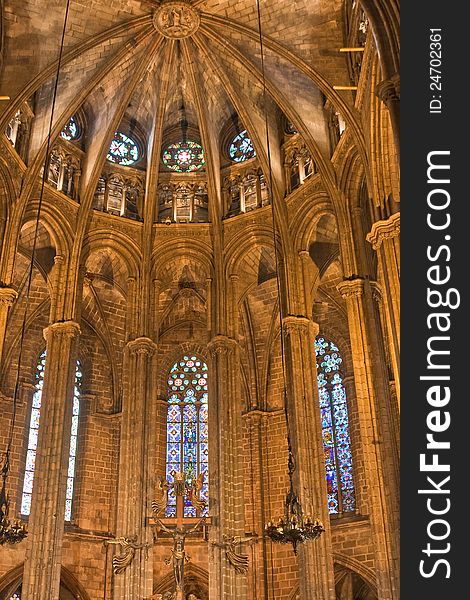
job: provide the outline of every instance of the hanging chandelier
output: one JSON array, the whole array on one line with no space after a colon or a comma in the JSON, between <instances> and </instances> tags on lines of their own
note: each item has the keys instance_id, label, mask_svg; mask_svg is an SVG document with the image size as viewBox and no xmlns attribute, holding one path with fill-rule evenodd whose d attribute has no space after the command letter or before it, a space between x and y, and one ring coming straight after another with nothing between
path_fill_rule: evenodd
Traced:
<instances>
[{"instance_id":1,"label":"hanging chandelier","mask_svg":"<svg viewBox=\"0 0 470 600\"><path fill-rule=\"evenodd\" d=\"M325 530L320 520L314 519L309 515L304 515L300 500L295 491L293 477L295 466L291 443L291 436L289 420L288 399L285 370L285 348L283 326L283 312L282 291L279 274L279 259L276 238L276 220L274 204L275 200L273 192L273 174L271 158L269 129L267 109L267 92L261 19L260 0L257 0L257 6L263 90L265 114L266 142L269 176L268 182L271 201L274 249L276 264L276 275L279 303L280 336L281 346L282 372L284 387L284 407L286 422L288 449L288 464L289 488L284 503L284 515L270 521L265 526L265 535L275 543L286 544L291 544L295 555L297 554L297 548L298 544L317 539Z\"/></svg>"},{"instance_id":2,"label":"hanging chandelier","mask_svg":"<svg viewBox=\"0 0 470 600\"><path fill-rule=\"evenodd\" d=\"M26 524L20 520L10 520L9 515L9 499L6 492L6 481L9 470L9 457L7 453L1 473L2 477L2 487L0 491L0 546L7 544L12 545L20 542L27 537L27 531Z\"/></svg>"},{"instance_id":3,"label":"hanging chandelier","mask_svg":"<svg viewBox=\"0 0 470 600\"><path fill-rule=\"evenodd\" d=\"M265 534L274 542L284 544L292 544L293 549L295 556L297 553L297 545L304 542L317 539L325 530L322 523L318 519L312 520L310 515L304 515L300 501L294 490L293 479L293 473L295 469L295 465L291 449L289 445L289 457L288 461L290 486L284 502L284 515L279 517L276 521L269 521L265 526Z\"/></svg>"}]
</instances>

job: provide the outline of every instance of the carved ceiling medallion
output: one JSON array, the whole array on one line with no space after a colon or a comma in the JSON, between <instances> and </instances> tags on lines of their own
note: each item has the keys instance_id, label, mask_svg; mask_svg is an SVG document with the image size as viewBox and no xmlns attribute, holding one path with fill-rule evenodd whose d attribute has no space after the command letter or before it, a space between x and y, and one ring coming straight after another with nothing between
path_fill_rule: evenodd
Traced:
<instances>
[{"instance_id":1,"label":"carved ceiling medallion","mask_svg":"<svg viewBox=\"0 0 470 600\"><path fill-rule=\"evenodd\" d=\"M200 19L198 12L187 3L182 1L169 1L161 5L154 15L154 25L157 31L165 37L173 39L180 39L188 37L194 34L199 27Z\"/></svg>"}]
</instances>

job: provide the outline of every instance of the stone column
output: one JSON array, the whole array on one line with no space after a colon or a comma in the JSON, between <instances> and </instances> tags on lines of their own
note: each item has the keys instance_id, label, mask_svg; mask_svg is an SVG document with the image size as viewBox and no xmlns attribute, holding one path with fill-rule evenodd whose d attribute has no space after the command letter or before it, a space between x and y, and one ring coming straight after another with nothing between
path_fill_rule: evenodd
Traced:
<instances>
[{"instance_id":1,"label":"stone column","mask_svg":"<svg viewBox=\"0 0 470 600\"><path fill-rule=\"evenodd\" d=\"M294 473L294 486L303 508L304 513L321 520L326 530L316 541L302 544L298 547L298 559L301 600L335 600L335 588L332 545L329 519L323 447L322 440L314 343L318 330L318 325L304 317L288 316L283 319L285 348L287 399L290 434L296 469Z\"/></svg>"},{"instance_id":2,"label":"stone column","mask_svg":"<svg viewBox=\"0 0 470 600\"><path fill-rule=\"evenodd\" d=\"M26 600L59 600L60 574L65 511L65 503L71 427L73 389L75 378L77 346L80 329L76 321L56 322L44 330L47 356L44 378L40 423L33 491L25 560L22 597Z\"/></svg>"},{"instance_id":3,"label":"stone column","mask_svg":"<svg viewBox=\"0 0 470 600\"><path fill-rule=\"evenodd\" d=\"M378 595L381 600L397 600L399 596L399 567L398 563L399 551L399 518L398 509L399 487L398 452L393 430L393 417L387 373L383 354L382 341L379 337L377 309L374 305L373 286L365 279L346 280L339 285L338 289L346 301L350 334L356 392L356 399L359 415L359 427L361 460L364 469L367 488L366 493L361 496L367 504L358 507L361 512L369 515L375 552Z\"/></svg>"},{"instance_id":4,"label":"stone column","mask_svg":"<svg viewBox=\"0 0 470 600\"><path fill-rule=\"evenodd\" d=\"M377 253L379 265L379 271L382 287L384 291L384 310L388 341L397 397L399 407L400 397L400 242L399 238L400 232L400 213L396 213L386 220L382 220L375 223L366 238Z\"/></svg>"},{"instance_id":5,"label":"stone column","mask_svg":"<svg viewBox=\"0 0 470 600\"><path fill-rule=\"evenodd\" d=\"M152 358L157 347L149 338L141 337L127 343L124 360L124 388L122 414L118 497L116 537L133 538L137 544L151 543L151 531L146 525L146 517L150 515L148 497L152 492L149 488L149 481L147 449L149 445L149 435L152 403L151 396ZM152 594L152 561L148 559L145 549L137 549L134 558L125 572L114 576L114 599L118 600L143 598Z\"/></svg>"},{"instance_id":6,"label":"stone column","mask_svg":"<svg viewBox=\"0 0 470 600\"><path fill-rule=\"evenodd\" d=\"M223 535L232 536L243 536L245 524L244 518L243 458L241 402L239 345L233 339L220 335L213 338L209 344L211 358L209 407L210 455L209 471L210 481L211 513L214 517L215 524L210 531L209 566L209 597L227 600L247 600L247 575L237 573L232 565L226 559L224 549L214 545L223 543Z\"/></svg>"},{"instance_id":7,"label":"stone column","mask_svg":"<svg viewBox=\"0 0 470 600\"><path fill-rule=\"evenodd\" d=\"M18 294L13 288L5 287L0 287L0 364L2 359L3 349L4 343L9 309L13 304L17 298Z\"/></svg>"},{"instance_id":8,"label":"stone column","mask_svg":"<svg viewBox=\"0 0 470 600\"><path fill-rule=\"evenodd\" d=\"M376 94L379 99L384 102L389 112L392 129L394 138L398 161L400 156L400 78L399 74L395 74L394 76L379 83L376 88Z\"/></svg>"}]
</instances>

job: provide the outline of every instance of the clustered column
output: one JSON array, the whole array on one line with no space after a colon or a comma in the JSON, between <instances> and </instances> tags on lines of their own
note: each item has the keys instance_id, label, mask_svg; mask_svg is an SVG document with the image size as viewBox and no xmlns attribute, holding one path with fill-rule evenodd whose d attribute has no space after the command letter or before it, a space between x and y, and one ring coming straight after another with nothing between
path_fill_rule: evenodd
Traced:
<instances>
[{"instance_id":1,"label":"clustered column","mask_svg":"<svg viewBox=\"0 0 470 600\"><path fill-rule=\"evenodd\" d=\"M215 525L211 528L209 562L210 597L217 598L242 600L247 598L247 588L246 575L238 573L228 562L223 548L214 544L224 544L223 536L244 536L243 449L241 435L242 430L239 345L232 339L225 336L215 336L208 345L211 355L209 421L213 450L210 473L210 482L211 496L215 496L214 509L211 514L217 515Z\"/></svg>"},{"instance_id":2,"label":"clustered column","mask_svg":"<svg viewBox=\"0 0 470 600\"><path fill-rule=\"evenodd\" d=\"M66 489L71 427L73 389L75 378L77 346L80 329L76 322L67 321L52 324L44 330L47 356L42 396L41 416L36 459L36 476L34 482L23 580L22 597L26 600L59 600L62 543L64 528Z\"/></svg>"},{"instance_id":3,"label":"clustered column","mask_svg":"<svg viewBox=\"0 0 470 600\"><path fill-rule=\"evenodd\" d=\"M304 513L321 520L326 530L315 542L301 545L298 549L300 580L300 600L335 600L335 589L332 544L329 520L325 472L322 442L314 343L318 330L318 325L304 317L288 316L283 319L285 343L288 412L291 438L296 468L294 475L294 485L301 501Z\"/></svg>"},{"instance_id":4,"label":"clustered column","mask_svg":"<svg viewBox=\"0 0 470 600\"><path fill-rule=\"evenodd\" d=\"M144 544L152 542L150 532L146 526L146 518L149 514L148 497L149 474L146 450L149 446L149 429L148 419L151 407L151 390L152 360L156 347L150 338L141 337L128 342L125 353L124 374L124 385L119 473L118 506L116 536L131 539L138 544ZM115 575L114 584L114 600L141 598L152 594L152 561L147 558L147 552L143 549L136 551L134 559L124 573Z\"/></svg>"},{"instance_id":5,"label":"clustered column","mask_svg":"<svg viewBox=\"0 0 470 600\"><path fill-rule=\"evenodd\" d=\"M384 309L390 352L390 356L398 400L400 399L400 277L399 269L400 261L400 243L399 239L400 229L400 213L396 213L388 219L376 222L367 236L367 240L371 243L378 256L380 277L382 286L385 293L384 298Z\"/></svg>"},{"instance_id":6,"label":"clustered column","mask_svg":"<svg viewBox=\"0 0 470 600\"><path fill-rule=\"evenodd\" d=\"M368 492L365 496L368 505L358 508L369 514L373 541L375 548L378 595L381 600L399 599L398 556L399 549L398 508L399 487L398 468L398 451L394 434L393 415L384 359L377 330L378 315L374 306L373 289L371 283L363 279L356 279L343 282L337 287L346 301L350 334L360 431L360 448Z\"/></svg>"}]
</instances>

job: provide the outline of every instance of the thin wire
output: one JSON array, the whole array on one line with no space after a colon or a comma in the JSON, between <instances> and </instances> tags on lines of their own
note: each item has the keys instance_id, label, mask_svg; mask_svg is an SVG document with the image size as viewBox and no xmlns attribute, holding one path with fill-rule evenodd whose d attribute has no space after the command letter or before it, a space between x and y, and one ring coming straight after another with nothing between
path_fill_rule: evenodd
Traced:
<instances>
[{"instance_id":1,"label":"thin wire","mask_svg":"<svg viewBox=\"0 0 470 600\"><path fill-rule=\"evenodd\" d=\"M259 32L263 94L267 150L269 177L268 187L271 200L271 205L273 229L273 235L276 270L276 278L278 295L280 330L281 360L283 383L284 405L289 453L291 456L291 446L290 427L288 411L288 398L286 380L285 349L285 342L283 330L283 322L284 318L283 309L282 288L280 282L280 267L279 254L277 246L277 232L273 188L273 177L270 140L267 107L267 91L264 54L264 47L262 30L260 0L256 0L257 4L258 26Z\"/></svg>"},{"instance_id":2,"label":"thin wire","mask_svg":"<svg viewBox=\"0 0 470 600\"><path fill-rule=\"evenodd\" d=\"M45 156L46 156L43 173L35 225L35 229L27 285L25 307L21 330L20 343L16 376L13 398L13 411L9 434L9 439L6 452L5 463L9 469L9 460L17 414L17 407L19 388L22 357L28 312L29 312L30 296L39 228L40 219L44 190L49 164L49 158L52 130L61 64L62 58L70 4L70 0L67 1L64 18L64 23L62 32L58 63L54 88Z\"/></svg>"}]
</instances>

